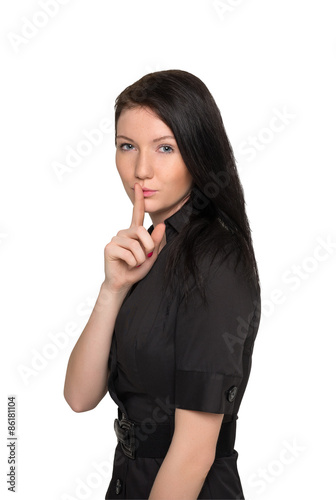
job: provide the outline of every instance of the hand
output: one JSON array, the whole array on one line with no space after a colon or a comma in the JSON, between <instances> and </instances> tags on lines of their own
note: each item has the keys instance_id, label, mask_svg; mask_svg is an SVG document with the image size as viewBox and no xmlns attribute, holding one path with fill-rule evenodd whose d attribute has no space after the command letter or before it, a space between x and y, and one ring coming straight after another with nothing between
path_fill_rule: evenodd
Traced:
<instances>
[{"instance_id":1,"label":"hand","mask_svg":"<svg viewBox=\"0 0 336 500\"><path fill-rule=\"evenodd\" d=\"M136 282L145 277L155 262L159 252L159 248L165 234L165 226L164 222L156 225L150 236L143 224L145 212L145 203L142 188L137 182L134 187L134 193L135 197L131 224L129 228L124 230L120 230L105 247L104 252L104 256L105 264L104 268L105 274L105 283L112 291L118 291L128 289ZM151 252L152 256L148 257Z\"/></svg>"}]
</instances>

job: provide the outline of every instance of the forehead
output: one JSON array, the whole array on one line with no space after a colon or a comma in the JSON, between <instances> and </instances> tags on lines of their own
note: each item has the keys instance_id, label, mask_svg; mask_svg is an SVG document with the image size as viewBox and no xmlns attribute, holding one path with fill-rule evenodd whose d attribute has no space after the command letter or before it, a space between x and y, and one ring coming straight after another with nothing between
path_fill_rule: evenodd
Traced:
<instances>
[{"instance_id":1,"label":"forehead","mask_svg":"<svg viewBox=\"0 0 336 500\"><path fill-rule=\"evenodd\" d=\"M130 134L131 132L142 135L148 135L160 133L170 134L173 135L171 130L151 108L138 106L133 108L124 108L120 115L117 124L117 134Z\"/></svg>"}]
</instances>

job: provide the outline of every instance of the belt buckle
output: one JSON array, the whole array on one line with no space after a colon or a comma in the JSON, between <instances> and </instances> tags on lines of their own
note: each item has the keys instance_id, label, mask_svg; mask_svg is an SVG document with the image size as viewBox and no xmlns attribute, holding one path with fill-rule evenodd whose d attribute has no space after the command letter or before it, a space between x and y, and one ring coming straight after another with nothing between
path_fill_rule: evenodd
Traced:
<instances>
[{"instance_id":1,"label":"belt buckle","mask_svg":"<svg viewBox=\"0 0 336 500\"><path fill-rule=\"evenodd\" d=\"M129 420L122 414L121 420L115 419L114 423L114 427L118 440L125 455L131 459L135 459L135 438L134 423Z\"/></svg>"}]
</instances>

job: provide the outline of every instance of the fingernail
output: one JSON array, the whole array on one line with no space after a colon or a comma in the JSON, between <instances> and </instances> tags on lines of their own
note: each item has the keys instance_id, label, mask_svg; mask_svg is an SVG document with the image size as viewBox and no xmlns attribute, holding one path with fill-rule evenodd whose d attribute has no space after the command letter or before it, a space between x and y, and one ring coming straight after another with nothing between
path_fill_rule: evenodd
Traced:
<instances>
[{"instance_id":1,"label":"fingernail","mask_svg":"<svg viewBox=\"0 0 336 500\"><path fill-rule=\"evenodd\" d=\"M150 252L147 256L148 258L152 256L153 254L153 252Z\"/></svg>"},{"instance_id":2,"label":"fingernail","mask_svg":"<svg viewBox=\"0 0 336 500\"><path fill-rule=\"evenodd\" d=\"M137 268L141 266L142 265L139 265L135 267L137 267Z\"/></svg>"}]
</instances>

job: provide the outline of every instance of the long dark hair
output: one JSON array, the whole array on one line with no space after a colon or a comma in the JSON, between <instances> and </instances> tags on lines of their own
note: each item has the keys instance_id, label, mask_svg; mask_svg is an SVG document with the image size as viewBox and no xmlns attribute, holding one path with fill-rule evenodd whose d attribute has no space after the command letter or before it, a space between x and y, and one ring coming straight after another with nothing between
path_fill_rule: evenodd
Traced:
<instances>
[{"instance_id":1,"label":"long dark hair","mask_svg":"<svg viewBox=\"0 0 336 500\"><path fill-rule=\"evenodd\" d=\"M243 261L246 279L253 279L259 287L259 275L252 242L251 231L245 209L244 193L238 174L233 151L225 130L220 111L207 87L199 78L188 72L180 70L166 70L147 74L124 90L117 98L115 104L115 131L117 136L117 123L122 110L140 106L150 108L172 130L184 162L193 178L193 184L190 196L192 203L190 221L175 238L174 245L170 245L164 276L166 288L170 290L171 298L177 291L175 278L179 284L183 280L186 299L189 292L188 281L192 275L204 301L207 302L204 290L204 276L199 272L197 260L209 255L212 259L219 253L224 261L233 251L236 257L236 266Z\"/></svg>"}]
</instances>

